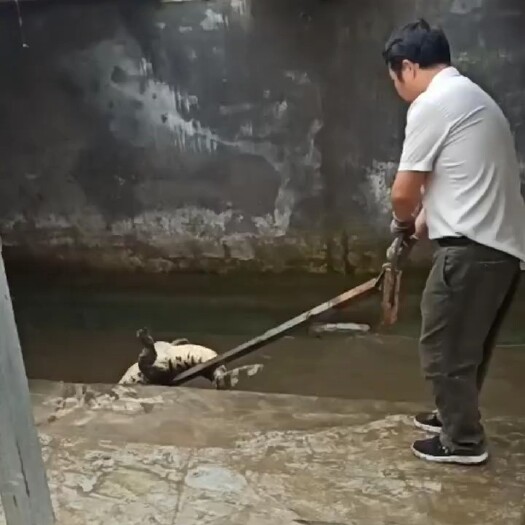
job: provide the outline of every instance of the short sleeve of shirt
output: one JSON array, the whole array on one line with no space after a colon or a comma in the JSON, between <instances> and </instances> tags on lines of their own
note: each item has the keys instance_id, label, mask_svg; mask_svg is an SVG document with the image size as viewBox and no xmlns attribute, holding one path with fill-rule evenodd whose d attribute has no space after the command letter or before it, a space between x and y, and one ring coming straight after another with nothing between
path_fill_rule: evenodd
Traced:
<instances>
[{"instance_id":1,"label":"short sleeve of shirt","mask_svg":"<svg viewBox=\"0 0 525 525\"><path fill-rule=\"evenodd\" d=\"M434 163L448 135L450 127L444 115L434 104L423 99L414 101L408 112L403 149L399 166L399 171L408 171L429 172L433 170Z\"/></svg>"}]
</instances>

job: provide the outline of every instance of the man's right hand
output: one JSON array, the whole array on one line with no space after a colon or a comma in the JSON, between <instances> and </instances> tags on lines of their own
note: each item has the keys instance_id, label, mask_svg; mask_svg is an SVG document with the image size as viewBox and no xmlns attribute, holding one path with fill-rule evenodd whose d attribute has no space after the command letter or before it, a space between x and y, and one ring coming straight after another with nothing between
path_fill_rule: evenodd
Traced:
<instances>
[{"instance_id":1,"label":"man's right hand","mask_svg":"<svg viewBox=\"0 0 525 525\"><path fill-rule=\"evenodd\" d=\"M424 239L428 239L428 228L426 222L426 216L425 211L423 208L418 215L415 222L415 234L420 240Z\"/></svg>"}]
</instances>

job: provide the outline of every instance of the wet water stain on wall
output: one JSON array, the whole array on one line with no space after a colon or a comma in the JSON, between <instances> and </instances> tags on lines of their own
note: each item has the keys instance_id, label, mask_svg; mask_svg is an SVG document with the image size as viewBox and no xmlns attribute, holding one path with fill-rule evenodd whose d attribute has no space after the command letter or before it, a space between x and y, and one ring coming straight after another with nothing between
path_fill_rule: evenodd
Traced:
<instances>
[{"instance_id":1,"label":"wet water stain on wall","mask_svg":"<svg viewBox=\"0 0 525 525\"><path fill-rule=\"evenodd\" d=\"M24 4L24 23L29 48L22 49L12 6L3 7L0 22L0 125L3 129L0 174L0 231L6 243L8 261L62 264L71 267L134 269L161 272L188 270L224 271L244 269L258 271L306 270L352 273L378 268L383 254L389 212L388 189L396 167L402 137L405 107L396 99L381 60L382 43L396 24L423 14L444 26L451 38L458 65L496 95L511 120L521 156L525 153L523 86L525 75L521 36L525 10L518 1L434 2L329 2L318 0L215 0L159 4L107 1L94 3L64 2Z\"/></svg>"}]
</instances>

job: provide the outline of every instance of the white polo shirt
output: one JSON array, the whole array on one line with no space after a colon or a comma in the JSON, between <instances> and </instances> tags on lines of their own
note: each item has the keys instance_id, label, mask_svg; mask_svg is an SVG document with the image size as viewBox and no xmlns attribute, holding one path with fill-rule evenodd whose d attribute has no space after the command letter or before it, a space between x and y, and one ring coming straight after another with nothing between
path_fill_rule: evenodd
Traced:
<instances>
[{"instance_id":1,"label":"white polo shirt","mask_svg":"<svg viewBox=\"0 0 525 525\"><path fill-rule=\"evenodd\" d=\"M404 146L399 167L399 171L418 171L431 172L423 199L430 239L452 236L465 236L476 242L510 254L525 262L525 203L520 192L519 166L514 145L514 140L508 121L495 101L477 85L452 67L448 67L437 74L425 92L412 103L408 111Z\"/></svg>"}]
</instances>

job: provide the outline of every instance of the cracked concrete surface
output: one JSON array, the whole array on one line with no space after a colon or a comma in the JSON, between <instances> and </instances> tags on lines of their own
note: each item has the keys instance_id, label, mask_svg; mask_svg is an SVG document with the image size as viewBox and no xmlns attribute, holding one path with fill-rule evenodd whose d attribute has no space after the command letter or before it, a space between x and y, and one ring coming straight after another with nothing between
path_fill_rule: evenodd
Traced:
<instances>
[{"instance_id":1,"label":"cracked concrete surface","mask_svg":"<svg viewBox=\"0 0 525 525\"><path fill-rule=\"evenodd\" d=\"M412 404L374 401L353 401L295 396L148 387L77 386L46 382L32 382L31 390L55 507L61 525L117 525L339 525L372 524L377 525L522 524L525 510L525 417L487 416L487 427L491 438L492 460L486 467L476 468L430 465L413 458L408 447L412 439L422 435L410 424L410 414L421 407Z\"/></svg>"}]
</instances>

